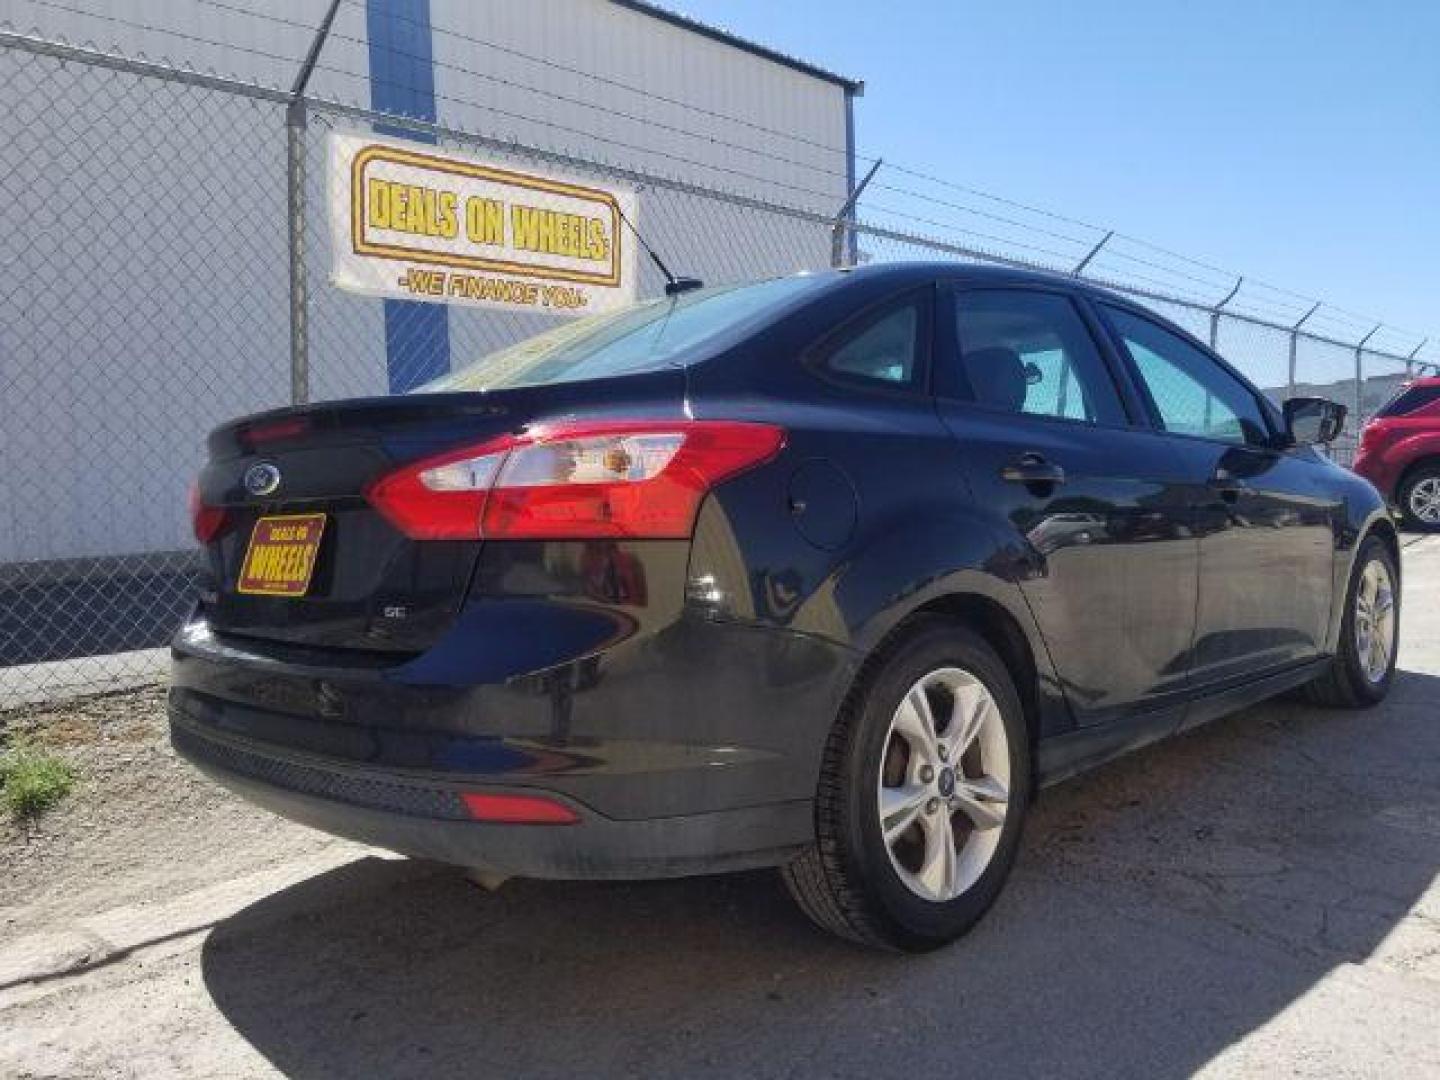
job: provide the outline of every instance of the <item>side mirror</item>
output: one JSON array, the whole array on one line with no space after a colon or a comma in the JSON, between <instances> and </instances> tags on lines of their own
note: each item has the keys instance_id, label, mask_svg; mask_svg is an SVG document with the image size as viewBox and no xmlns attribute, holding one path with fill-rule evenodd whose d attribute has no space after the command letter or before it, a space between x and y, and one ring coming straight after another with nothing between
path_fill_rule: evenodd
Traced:
<instances>
[{"instance_id":1,"label":"side mirror","mask_svg":"<svg viewBox=\"0 0 1440 1080\"><path fill-rule=\"evenodd\" d=\"M1285 400L1283 404L1283 413L1288 437L1291 445L1302 445L1327 444L1335 440L1342 431L1347 411L1345 406L1326 399L1310 397L1298 397Z\"/></svg>"}]
</instances>

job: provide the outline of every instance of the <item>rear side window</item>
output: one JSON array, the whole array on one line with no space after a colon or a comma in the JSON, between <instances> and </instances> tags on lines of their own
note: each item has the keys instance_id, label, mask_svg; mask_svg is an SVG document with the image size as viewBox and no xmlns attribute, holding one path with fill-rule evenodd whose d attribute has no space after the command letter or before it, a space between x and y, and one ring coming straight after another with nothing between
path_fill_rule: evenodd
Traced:
<instances>
[{"instance_id":1,"label":"rear side window","mask_svg":"<svg viewBox=\"0 0 1440 1080\"><path fill-rule=\"evenodd\" d=\"M920 329L922 324L922 300L917 297L905 301L857 324L829 346L821 362L822 369L845 380L878 386L909 388L917 384L919 372Z\"/></svg>"},{"instance_id":2,"label":"rear side window","mask_svg":"<svg viewBox=\"0 0 1440 1080\"><path fill-rule=\"evenodd\" d=\"M1255 394L1211 357L1172 332L1133 313L1106 305L1105 311L1120 336L1155 407L1164 431L1242 444L1263 445L1269 441L1268 428Z\"/></svg>"},{"instance_id":3,"label":"rear side window","mask_svg":"<svg viewBox=\"0 0 1440 1080\"><path fill-rule=\"evenodd\" d=\"M1408 415L1440 400L1440 385L1406 386L1377 412L1378 416L1395 416Z\"/></svg>"},{"instance_id":4,"label":"rear side window","mask_svg":"<svg viewBox=\"0 0 1440 1080\"><path fill-rule=\"evenodd\" d=\"M1069 299L1057 294L1026 290L959 290L955 296L958 343L962 372L975 402L995 409L1107 425L1123 425L1127 419L1109 372L1085 324Z\"/></svg>"}]
</instances>

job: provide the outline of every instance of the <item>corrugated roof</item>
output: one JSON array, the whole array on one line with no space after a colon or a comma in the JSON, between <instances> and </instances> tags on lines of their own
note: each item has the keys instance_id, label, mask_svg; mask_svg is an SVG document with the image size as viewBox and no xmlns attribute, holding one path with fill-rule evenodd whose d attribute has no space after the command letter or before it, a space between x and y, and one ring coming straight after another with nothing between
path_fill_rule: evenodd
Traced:
<instances>
[{"instance_id":1,"label":"corrugated roof","mask_svg":"<svg viewBox=\"0 0 1440 1080\"><path fill-rule=\"evenodd\" d=\"M693 18L645 0L611 0L620 6L658 19L815 77L844 87L848 92L858 95L863 94L864 82L844 76Z\"/></svg>"}]
</instances>

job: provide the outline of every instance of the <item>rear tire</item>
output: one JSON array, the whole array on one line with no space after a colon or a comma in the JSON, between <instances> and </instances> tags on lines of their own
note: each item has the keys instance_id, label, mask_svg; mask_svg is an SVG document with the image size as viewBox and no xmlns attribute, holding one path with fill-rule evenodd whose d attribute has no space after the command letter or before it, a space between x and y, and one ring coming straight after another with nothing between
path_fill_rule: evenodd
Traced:
<instances>
[{"instance_id":1,"label":"rear tire","mask_svg":"<svg viewBox=\"0 0 1440 1080\"><path fill-rule=\"evenodd\" d=\"M1412 469L1404 478L1397 494L1397 501L1406 525L1413 529L1421 531L1440 531L1440 462L1428 462Z\"/></svg>"},{"instance_id":2,"label":"rear tire","mask_svg":"<svg viewBox=\"0 0 1440 1080\"><path fill-rule=\"evenodd\" d=\"M823 929L864 944L914 953L937 949L969 931L996 899L1015 860L1032 788L1030 743L1023 713L1010 673L993 649L978 635L950 620L928 617L918 620L870 662L839 716L826 746L816 800L816 842L781 871L789 891L806 914Z\"/></svg>"},{"instance_id":3,"label":"rear tire","mask_svg":"<svg viewBox=\"0 0 1440 1080\"><path fill-rule=\"evenodd\" d=\"M1300 689L1304 701L1324 707L1359 708L1374 706L1385 698L1393 681L1398 638L1400 606L1399 575L1394 555L1383 539L1372 534L1361 543L1348 586L1337 652L1325 673ZM1383 660L1377 657L1383 642Z\"/></svg>"}]
</instances>

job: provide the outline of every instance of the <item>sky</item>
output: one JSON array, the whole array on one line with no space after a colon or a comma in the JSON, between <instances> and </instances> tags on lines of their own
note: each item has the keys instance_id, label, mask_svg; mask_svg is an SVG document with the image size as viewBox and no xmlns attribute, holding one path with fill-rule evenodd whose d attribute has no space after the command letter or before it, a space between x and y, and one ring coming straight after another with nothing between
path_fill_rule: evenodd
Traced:
<instances>
[{"instance_id":1,"label":"sky","mask_svg":"<svg viewBox=\"0 0 1440 1080\"><path fill-rule=\"evenodd\" d=\"M677 10L865 82L856 115L858 149L988 192L1109 228L1409 331L1436 336L1422 356L1440 357L1440 0L1083 0L904 0L677 0Z\"/></svg>"}]
</instances>

